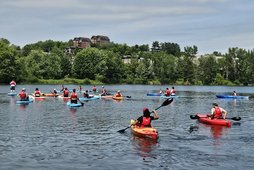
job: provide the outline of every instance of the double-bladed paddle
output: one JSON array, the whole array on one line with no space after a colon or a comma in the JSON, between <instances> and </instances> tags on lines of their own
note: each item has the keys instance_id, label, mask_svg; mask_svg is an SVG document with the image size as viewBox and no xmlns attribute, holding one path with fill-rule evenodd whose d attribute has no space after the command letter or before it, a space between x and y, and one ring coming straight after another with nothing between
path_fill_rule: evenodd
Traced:
<instances>
[{"instance_id":1,"label":"double-bladed paddle","mask_svg":"<svg viewBox=\"0 0 254 170\"><path fill-rule=\"evenodd\" d=\"M236 121L240 121L241 119L241 117L237 116L238 117L226 118L227 119ZM190 115L190 118L193 119L199 119L199 116L197 115Z\"/></svg>"},{"instance_id":2,"label":"double-bladed paddle","mask_svg":"<svg viewBox=\"0 0 254 170\"><path fill-rule=\"evenodd\" d=\"M161 105L162 106L160 106L153 110L157 110L162 107L165 106L169 105L171 102L172 104L173 98L169 98L165 100ZM126 129L130 128L132 126L129 126L125 128L118 131L116 132L123 133L124 133Z\"/></svg>"}]
</instances>

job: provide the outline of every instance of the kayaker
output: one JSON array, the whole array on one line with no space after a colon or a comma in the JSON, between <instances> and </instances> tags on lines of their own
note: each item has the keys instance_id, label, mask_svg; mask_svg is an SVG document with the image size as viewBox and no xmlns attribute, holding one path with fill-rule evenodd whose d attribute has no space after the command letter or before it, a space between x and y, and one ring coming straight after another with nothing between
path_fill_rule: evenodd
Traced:
<instances>
[{"instance_id":1,"label":"kayaker","mask_svg":"<svg viewBox=\"0 0 254 170\"><path fill-rule=\"evenodd\" d=\"M16 83L13 79L10 83L10 90L11 92L15 92Z\"/></svg>"},{"instance_id":2,"label":"kayaker","mask_svg":"<svg viewBox=\"0 0 254 170\"><path fill-rule=\"evenodd\" d=\"M43 94L38 90L40 89L36 88L34 94L35 97L39 97Z\"/></svg>"},{"instance_id":3,"label":"kayaker","mask_svg":"<svg viewBox=\"0 0 254 170\"><path fill-rule=\"evenodd\" d=\"M82 86L80 84L79 89L80 94L82 91Z\"/></svg>"},{"instance_id":4,"label":"kayaker","mask_svg":"<svg viewBox=\"0 0 254 170\"><path fill-rule=\"evenodd\" d=\"M220 107L219 106L217 103L213 103L213 108L211 110L211 116L210 114L211 119L226 119L227 111L224 109Z\"/></svg>"},{"instance_id":5,"label":"kayaker","mask_svg":"<svg viewBox=\"0 0 254 170\"><path fill-rule=\"evenodd\" d=\"M26 89L24 88L23 87L20 93L19 92L20 99L21 101L25 101L29 100L28 94L26 93Z\"/></svg>"},{"instance_id":6,"label":"kayaker","mask_svg":"<svg viewBox=\"0 0 254 170\"><path fill-rule=\"evenodd\" d=\"M170 90L171 89L167 88L166 87L165 96L170 96Z\"/></svg>"},{"instance_id":7,"label":"kayaker","mask_svg":"<svg viewBox=\"0 0 254 170\"><path fill-rule=\"evenodd\" d=\"M95 93L97 90L95 84L92 89L93 92Z\"/></svg>"},{"instance_id":8,"label":"kayaker","mask_svg":"<svg viewBox=\"0 0 254 170\"><path fill-rule=\"evenodd\" d=\"M63 97L69 97L69 91L66 87L63 91Z\"/></svg>"},{"instance_id":9,"label":"kayaker","mask_svg":"<svg viewBox=\"0 0 254 170\"><path fill-rule=\"evenodd\" d=\"M170 93L171 93L171 96L175 96L175 90L173 86Z\"/></svg>"},{"instance_id":10,"label":"kayaker","mask_svg":"<svg viewBox=\"0 0 254 170\"><path fill-rule=\"evenodd\" d=\"M83 93L84 98L91 98L91 95L90 97L89 93L87 89L84 94Z\"/></svg>"},{"instance_id":11,"label":"kayaker","mask_svg":"<svg viewBox=\"0 0 254 170\"><path fill-rule=\"evenodd\" d=\"M104 87L103 85L102 87L101 96L106 96L107 95L107 91Z\"/></svg>"},{"instance_id":12,"label":"kayaker","mask_svg":"<svg viewBox=\"0 0 254 170\"><path fill-rule=\"evenodd\" d=\"M152 112L154 116L149 115L151 114L151 113L148 108L143 108L143 116L141 116L136 120L133 122L131 122L131 125L137 125L141 127L151 127L151 122L152 120L156 120L160 118L159 117L156 111L154 109Z\"/></svg>"},{"instance_id":13,"label":"kayaker","mask_svg":"<svg viewBox=\"0 0 254 170\"><path fill-rule=\"evenodd\" d=\"M73 103L77 104L78 98L76 93L76 89L73 89L72 93L71 94L71 98L70 96L71 103Z\"/></svg>"},{"instance_id":14,"label":"kayaker","mask_svg":"<svg viewBox=\"0 0 254 170\"><path fill-rule=\"evenodd\" d=\"M233 91L233 96L237 96L236 91Z\"/></svg>"},{"instance_id":15,"label":"kayaker","mask_svg":"<svg viewBox=\"0 0 254 170\"><path fill-rule=\"evenodd\" d=\"M122 97L122 95L119 89L116 94L113 96L118 97Z\"/></svg>"}]
</instances>

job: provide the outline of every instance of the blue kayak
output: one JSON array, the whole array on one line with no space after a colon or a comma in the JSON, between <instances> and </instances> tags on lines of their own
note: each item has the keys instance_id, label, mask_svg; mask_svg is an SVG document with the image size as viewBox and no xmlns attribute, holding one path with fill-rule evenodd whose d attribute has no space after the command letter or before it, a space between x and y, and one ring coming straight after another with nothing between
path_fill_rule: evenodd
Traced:
<instances>
[{"instance_id":1,"label":"blue kayak","mask_svg":"<svg viewBox=\"0 0 254 170\"><path fill-rule=\"evenodd\" d=\"M16 96L18 94L15 92L12 92L8 93L8 96Z\"/></svg>"},{"instance_id":2,"label":"blue kayak","mask_svg":"<svg viewBox=\"0 0 254 170\"><path fill-rule=\"evenodd\" d=\"M172 98L177 98L179 96L174 95L166 96L164 95L159 97L163 98L167 98L165 99Z\"/></svg>"},{"instance_id":3,"label":"blue kayak","mask_svg":"<svg viewBox=\"0 0 254 170\"><path fill-rule=\"evenodd\" d=\"M249 99L249 96L240 96L226 95L216 95L217 98L232 99Z\"/></svg>"},{"instance_id":4,"label":"blue kayak","mask_svg":"<svg viewBox=\"0 0 254 170\"><path fill-rule=\"evenodd\" d=\"M164 94L158 93L147 93L147 96L162 96Z\"/></svg>"},{"instance_id":5,"label":"blue kayak","mask_svg":"<svg viewBox=\"0 0 254 170\"><path fill-rule=\"evenodd\" d=\"M18 100L17 99L16 104L25 104L32 103L34 101L31 99L27 100Z\"/></svg>"},{"instance_id":6,"label":"blue kayak","mask_svg":"<svg viewBox=\"0 0 254 170\"><path fill-rule=\"evenodd\" d=\"M71 103L69 100L67 103L67 106L72 107L79 107L83 105L80 103Z\"/></svg>"},{"instance_id":7,"label":"blue kayak","mask_svg":"<svg viewBox=\"0 0 254 170\"><path fill-rule=\"evenodd\" d=\"M85 101L93 100L100 99L100 96L92 96L94 97L84 98L79 98L80 100Z\"/></svg>"}]
</instances>

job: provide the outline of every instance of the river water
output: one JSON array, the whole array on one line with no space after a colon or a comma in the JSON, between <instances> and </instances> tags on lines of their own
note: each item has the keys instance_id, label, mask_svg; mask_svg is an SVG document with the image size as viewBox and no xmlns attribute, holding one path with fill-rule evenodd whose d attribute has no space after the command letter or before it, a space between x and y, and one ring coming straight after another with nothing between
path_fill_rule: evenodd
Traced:
<instances>
[{"instance_id":1,"label":"river water","mask_svg":"<svg viewBox=\"0 0 254 170\"><path fill-rule=\"evenodd\" d=\"M123 170L136 169L167 169L172 170L177 169L193 169L197 170L212 169L220 170L231 169L254 169L254 112L253 87L200 86L175 86L178 96L170 105L160 108L158 112L160 119L152 122L153 126L157 128L160 137L157 142L136 137L131 134L128 128L124 134L116 132L128 126L131 119L141 116L143 107L147 107L151 110L156 108L162 104L164 100L158 97L149 97L145 95L149 92L158 92L160 88L164 91L167 86L133 85L108 85L104 86L112 93L119 89L124 95L132 97L119 102L108 99L102 99L86 102L83 107L72 109L68 108L65 101L60 99L48 98L42 101L37 101L24 106L15 104L17 97L8 97L9 87L5 85L0 85L0 169L42 169L60 169L64 170L75 169L119 169ZM194 120L190 119L190 115L198 113L209 113L213 102L217 102L228 111L228 117L241 116L243 120L233 123L231 128L203 125ZM215 95L224 93L231 94L233 90L242 95L250 95L250 100L225 100L217 99ZM42 92L47 93L54 88L61 89L59 85L18 85L17 91L25 87L30 94L37 86ZM91 90L92 86L85 85L83 89ZM74 85L68 85L68 89L79 88Z\"/></svg>"}]
</instances>

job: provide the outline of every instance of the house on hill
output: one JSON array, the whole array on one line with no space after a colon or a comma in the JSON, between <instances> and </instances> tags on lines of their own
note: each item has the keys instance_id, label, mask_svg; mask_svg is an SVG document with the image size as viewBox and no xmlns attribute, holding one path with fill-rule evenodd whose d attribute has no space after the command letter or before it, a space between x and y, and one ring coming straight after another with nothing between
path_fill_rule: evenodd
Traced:
<instances>
[{"instance_id":1,"label":"house on hill","mask_svg":"<svg viewBox=\"0 0 254 170\"><path fill-rule=\"evenodd\" d=\"M109 43L110 43L110 39L106 36L100 35L95 35L97 36L92 36L91 38L91 42L94 44L101 45L105 45Z\"/></svg>"},{"instance_id":2,"label":"house on hill","mask_svg":"<svg viewBox=\"0 0 254 170\"><path fill-rule=\"evenodd\" d=\"M91 40L89 38L83 37L75 37L73 40L73 46L78 48L82 48L83 49L91 47Z\"/></svg>"}]
</instances>

